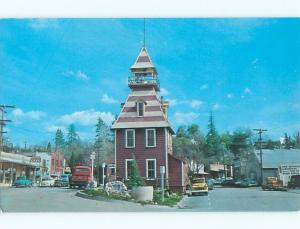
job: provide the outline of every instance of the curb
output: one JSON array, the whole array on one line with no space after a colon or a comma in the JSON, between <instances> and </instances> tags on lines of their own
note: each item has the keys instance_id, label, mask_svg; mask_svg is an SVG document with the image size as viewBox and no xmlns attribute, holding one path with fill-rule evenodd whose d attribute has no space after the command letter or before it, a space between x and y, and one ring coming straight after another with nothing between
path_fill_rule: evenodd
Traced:
<instances>
[{"instance_id":1,"label":"curb","mask_svg":"<svg viewBox=\"0 0 300 229\"><path fill-rule=\"evenodd\" d=\"M79 191L74 195L76 196L87 199L99 201L112 202L117 202L121 201L122 202L126 202L130 203L144 206L143 204L139 203L133 202L122 200L112 199L108 199L104 197L98 196L92 196L87 194L80 191ZM177 207L177 205L176 205L173 207L166 206L162 205L155 205L149 204L149 206L164 208L169 209L176 209ZM179 202L180 203L182 200Z\"/></svg>"},{"instance_id":2,"label":"curb","mask_svg":"<svg viewBox=\"0 0 300 229\"><path fill-rule=\"evenodd\" d=\"M175 208L181 209L185 209L186 208L183 204L182 206L182 202L183 202L189 197L187 195L183 195L185 196L179 201L181 202L178 202L175 206Z\"/></svg>"}]
</instances>

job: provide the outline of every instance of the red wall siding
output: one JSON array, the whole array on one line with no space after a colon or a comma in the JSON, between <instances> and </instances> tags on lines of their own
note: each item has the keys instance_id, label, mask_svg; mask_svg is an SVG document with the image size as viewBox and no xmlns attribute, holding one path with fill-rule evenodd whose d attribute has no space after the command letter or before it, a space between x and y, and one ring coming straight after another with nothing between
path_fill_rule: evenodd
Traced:
<instances>
[{"instance_id":1,"label":"red wall siding","mask_svg":"<svg viewBox=\"0 0 300 229\"><path fill-rule=\"evenodd\" d=\"M177 160L171 156L168 157L169 161L169 183L170 187L173 186L182 186L181 179L181 161Z\"/></svg>"},{"instance_id":2,"label":"red wall siding","mask_svg":"<svg viewBox=\"0 0 300 229\"><path fill-rule=\"evenodd\" d=\"M134 154L136 159L141 176L146 177L146 159L156 159L156 174L158 178L160 175L160 166L165 164L165 135L164 128L156 128L156 147L151 148L145 147L145 128L136 128L135 131L135 148L125 148L125 129L116 130L116 174L119 179L125 178L125 159L132 159L132 154Z\"/></svg>"}]
</instances>

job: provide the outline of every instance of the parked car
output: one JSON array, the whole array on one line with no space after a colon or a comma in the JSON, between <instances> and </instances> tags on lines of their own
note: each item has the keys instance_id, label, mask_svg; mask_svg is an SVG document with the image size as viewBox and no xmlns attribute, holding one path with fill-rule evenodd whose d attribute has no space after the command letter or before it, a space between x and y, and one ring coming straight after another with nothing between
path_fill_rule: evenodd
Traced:
<instances>
[{"instance_id":1,"label":"parked car","mask_svg":"<svg viewBox=\"0 0 300 229\"><path fill-rule=\"evenodd\" d=\"M64 175L66 174L62 175L57 179L55 180L54 185L56 187L68 187L69 185L69 175Z\"/></svg>"},{"instance_id":2,"label":"parked car","mask_svg":"<svg viewBox=\"0 0 300 229\"><path fill-rule=\"evenodd\" d=\"M258 186L258 182L257 184L256 180L248 178L244 179L243 179L240 184L241 187L251 187Z\"/></svg>"},{"instance_id":3,"label":"parked car","mask_svg":"<svg viewBox=\"0 0 300 229\"><path fill-rule=\"evenodd\" d=\"M208 190L213 190L214 188L214 181L216 180L212 179L208 179L206 182L208 186Z\"/></svg>"},{"instance_id":4,"label":"parked car","mask_svg":"<svg viewBox=\"0 0 300 229\"><path fill-rule=\"evenodd\" d=\"M221 184L223 186L235 186L235 183L233 179L228 179L224 180Z\"/></svg>"},{"instance_id":5,"label":"parked car","mask_svg":"<svg viewBox=\"0 0 300 229\"><path fill-rule=\"evenodd\" d=\"M46 177L48 178L42 178L41 186L44 187L54 187L55 181L56 180L50 177Z\"/></svg>"},{"instance_id":6,"label":"parked car","mask_svg":"<svg viewBox=\"0 0 300 229\"><path fill-rule=\"evenodd\" d=\"M84 188L88 186L91 183L93 183L92 178L92 174L91 167L89 166L77 165L79 166L74 166L72 169L72 175L69 179L69 184L70 188L73 188L77 186L81 188L84 187Z\"/></svg>"},{"instance_id":7,"label":"parked car","mask_svg":"<svg viewBox=\"0 0 300 229\"><path fill-rule=\"evenodd\" d=\"M188 194L189 196L195 194L203 194L208 195L208 186L205 181L205 178L195 178L189 183L191 183L190 186L190 190Z\"/></svg>"},{"instance_id":8,"label":"parked car","mask_svg":"<svg viewBox=\"0 0 300 229\"><path fill-rule=\"evenodd\" d=\"M219 185L226 179L222 178L218 178L214 180L214 184L217 185Z\"/></svg>"},{"instance_id":9,"label":"parked car","mask_svg":"<svg viewBox=\"0 0 300 229\"><path fill-rule=\"evenodd\" d=\"M19 176L21 177L17 177L17 178L13 184L14 187L32 187L32 181L26 178L28 177L25 176Z\"/></svg>"}]
</instances>

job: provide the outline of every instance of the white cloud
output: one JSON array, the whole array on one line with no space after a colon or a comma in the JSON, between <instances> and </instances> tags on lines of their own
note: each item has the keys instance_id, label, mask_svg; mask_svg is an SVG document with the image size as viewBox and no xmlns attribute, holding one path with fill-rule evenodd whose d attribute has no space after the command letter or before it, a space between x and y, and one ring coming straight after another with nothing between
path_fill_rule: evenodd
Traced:
<instances>
[{"instance_id":1,"label":"white cloud","mask_svg":"<svg viewBox=\"0 0 300 229\"><path fill-rule=\"evenodd\" d=\"M43 117L46 116L46 113L41 111L34 111L24 112L22 109L18 108L14 110L13 111L12 113L15 118L28 118L38 120Z\"/></svg>"},{"instance_id":2,"label":"white cloud","mask_svg":"<svg viewBox=\"0 0 300 229\"><path fill-rule=\"evenodd\" d=\"M68 125L73 123L75 124L76 123L85 126L94 125L97 123L97 119L100 117L106 124L111 125L111 124L114 119L114 115L110 112L101 112L90 109L91 110L87 110L75 112L71 114L67 114L60 117L58 120L60 122Z\"/></svg>"},{"instance_id":3,"label":"white cloud","mask_svg":"<svg viewBox=\"0 0 300 229\"><path fill-rule=\"evenodd\" d=\"M213 110L218 110L220 107L221 106L217 103L213 105Z\"/></svg>"},{"instance_id":4,"label":"white cloud","mask_svg":"<svg viewBox=\"0 0 300 229\"><path fill-rule=\"evenodd\" d=\"M233 94L229 94L231 93L227 94L227 98L230 99L232 99L234 97Z\"/></svg>"},{"instance_id":5,"label":"white cloud","mask_svg":"<svg viewBox=\"0 0 300 229\"><path fill-rule=\"evenodd\" d=\"M105 93L105 94L102 95L101 100L103 103L112 104L118 103L119 102L115 99L109 96Z\"/></svg>"},{"instance_id":6,"label":"white cloud","mask_svg":"<svg viewBox=\"0 0 300 229\"><path fill-rule=\"evenodd\" d=\"M200 86L200 90L204 90L208 89L208 85L206 84L204 84Z\"/></svg>"},{"instance_id":7,"label":"white cloud","mask_svg":"<svg viewBox=\"0 0 300 229\"><path fill-rule=\"evenodd\" d=\"M177 124L188 124L194 122L195 120L198 116L199 115L193 112L185 113L180 112L176 112L175 115L175 120Z\"/></svg>"},{"instance_id":8,"label":"white cloud","mask_svg":"<svg viewBox=\"0 0 300 229\"><path fill-rule=\"evenodd\" d=\"M251 89L247 88L245 88L244 91L245 94L251 94L252 93Z\"/></svg>"},{"instance_id":9,"label":"white cloud","mask_svg":"<svg viewBox=\"0 0 300 229\"><path fill-rule=\"evenodd\" d=\"M175 99L170 99L168 100L171 107L172 106L176 106L178 103L179 102Z\"/></svg>"},{"instance_id":10,"label":"white cloud","mask_svg":"<svg viewBox=\"0 0 300 229\"><path fill-rule=\"evenodd\" d=\"M71 77L75 77L75 78L80 80L87 81L89 80L89 78L86 73L85 73L80 70L75 71L69 70L68 69L65 73L65 75Z\"/></svg>"},{"instance_id":11,"label":"white cloud","mask_svg":"<svg viewBox=\"0 0 300 229\"><path fill-rule=\"evenodd\" d=\"M202 101L198 100L192 100L190 104L191 107L194 108L198 108L204 103Z\"/></svg>"},{"instance_id":12,"label":"white cloud","mask_svg":"<svg viewBox=\"0 0 300 229\"><path fill-rule=\"evenodd\" d=\"M165 96L170 94L170 93L167 89L163 88L160 88L160 92L161 96Z\"/></svg>"},{"instance_id":13,"label":"white cloud","mask_svg":"<svg viewBox=\"0 0 300 229\"><path fill-rule=\"evenodd\" d=\"M29 26L35 29L43 29L51 27L57 27L58 25L58 20L56 19L44 19L41 18L37 19L31 19L29 22Z\"/></svg>"},{"instance_id":14,"label":"white cloud","mask_svg":"<svg viewBox=\"0 0 300 229\"><path fill-rule=\"evenodd\" d=\"M60 129L64 132L66 132L67 128L64 126L62 126L50 124L51 125L47 125L45 129L47 129L45 130L51 133L56 133L57 129Z\"/></svg>"}]
</instances>

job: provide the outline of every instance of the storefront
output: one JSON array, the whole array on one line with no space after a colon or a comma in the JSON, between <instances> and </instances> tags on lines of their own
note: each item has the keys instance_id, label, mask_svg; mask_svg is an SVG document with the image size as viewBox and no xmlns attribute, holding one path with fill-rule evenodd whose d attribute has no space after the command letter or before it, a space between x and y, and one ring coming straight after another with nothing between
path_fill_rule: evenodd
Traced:
<instances>
[{"instance_id":1,"label":"storefront","mask_svg":"<svg viewBox=\"0 0 300 229\"><path fill-rule=\"evenodd\" d=\"M25 176L30 179L32 179L34 183L35 182L36 174L35 175L36 167L39 167L39 163L32 161L31 158L26 156L12 153L0 152L0 186L8 186L12 184L18 176Z\"/></svg>"}]
</instances>

